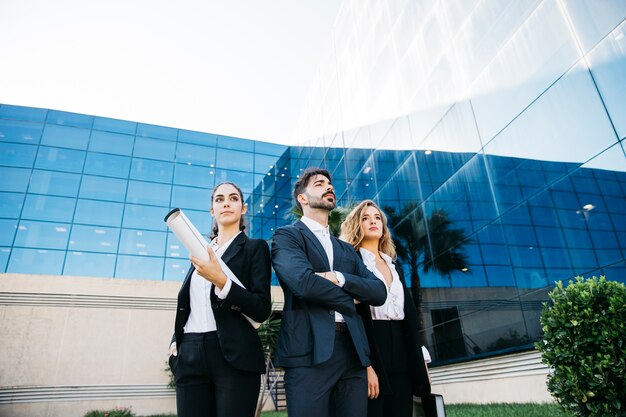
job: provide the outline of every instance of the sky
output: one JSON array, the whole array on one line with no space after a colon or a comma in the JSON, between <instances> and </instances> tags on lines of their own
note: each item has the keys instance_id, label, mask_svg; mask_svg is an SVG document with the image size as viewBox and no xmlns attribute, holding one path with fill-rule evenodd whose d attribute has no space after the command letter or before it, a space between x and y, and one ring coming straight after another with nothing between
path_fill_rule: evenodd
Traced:
<instances>
[{"instance_id":1,"label":"sky","mask_svg":"<svg viewBox=\"0 0 626 417\"><path fill-rule=\"evenodd\" d=\"M99 0L0 0L0 103L54 109L292 145L292 135L306 96L323 53L329 46L331 31L341 4L341 0Z\"/></svg>"}]
</instances>

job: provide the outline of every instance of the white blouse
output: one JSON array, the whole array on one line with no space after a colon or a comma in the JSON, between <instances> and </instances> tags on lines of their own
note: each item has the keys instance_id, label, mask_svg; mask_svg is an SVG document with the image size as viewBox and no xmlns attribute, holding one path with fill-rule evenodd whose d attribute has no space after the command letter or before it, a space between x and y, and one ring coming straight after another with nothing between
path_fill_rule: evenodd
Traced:
<instances>
[{"instance_id":1,"label":"white blouse","mask_svg":"<svg viewBox=\"0 0 626 417\"><path fill-rule=\"evenodd\" d=\"M375 254L361 247L359 251L367 268L387 286L387 293L387 298L384 304L380 306L370 306L372 317L375 320L403 320L405 316L404 311L404 291L398 274L390 256L380 252L381 257L386 263L392 274L392 281L390 287L386 284L384 276L376 267L376 258Z\"/></svg>"}]
</instances>

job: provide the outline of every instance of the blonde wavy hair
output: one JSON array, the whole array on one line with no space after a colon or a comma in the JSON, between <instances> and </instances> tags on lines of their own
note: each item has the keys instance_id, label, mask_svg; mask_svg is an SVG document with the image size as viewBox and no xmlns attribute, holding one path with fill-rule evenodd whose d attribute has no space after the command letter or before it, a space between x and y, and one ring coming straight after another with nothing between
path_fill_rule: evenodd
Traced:
<instances>
[{"instance_id":1,"label":"blonde wavy hair","mask_svg":"<svg viewBox=\"0 0 626 417\"><path fill-rule=\"evenodd\" d=\"M381 215L383 227L383 232L378 245L378 250L394 259L396 258L396 250L389 230L387 226L387 218L384 212L371 200L364 200L349 213L341 226L341 230L340 239L352 245L356 251L358 251L364 236L361 226L363 216L367 207L374 207Z\"/></svg>"}]
</instances>

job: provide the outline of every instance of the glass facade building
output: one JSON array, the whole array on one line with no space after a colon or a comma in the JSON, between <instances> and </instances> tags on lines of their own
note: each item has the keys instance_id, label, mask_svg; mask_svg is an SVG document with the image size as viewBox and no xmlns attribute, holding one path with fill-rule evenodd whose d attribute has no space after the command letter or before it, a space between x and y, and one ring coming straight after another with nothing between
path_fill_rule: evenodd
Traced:
<instances>
[{"instance_id":1,"label":"glass facade building","mask_svg":"<svg viewBox=\"0 0 626 417\"><path fill-rule=\"evenodd\" d=\"M290 222L292 185L307 166L323 166L331 171L340 206L348 207L367 197L376 201L388 213L409 286L420 282L421 310L428 345L436 364L529 348L540 335L539 314L555 281L579 275L605 275L612 280L626 282L626 79L626 2L615 0L591 2L569 0L509 2L487 1L443 2L439 1L344 1L333 32L331 45L319 68L295 133L299 145L288 146L64 112L7 105L0 105L0 271L42 274L182 280L188 265L186 252L166 229L162 218L173 207L182 207L194 223L208 231L210 224L208 208L212 186L227 179L241 185L249 207L248 234L269 241L275 229Z\"/></svg>"}]
</instances>

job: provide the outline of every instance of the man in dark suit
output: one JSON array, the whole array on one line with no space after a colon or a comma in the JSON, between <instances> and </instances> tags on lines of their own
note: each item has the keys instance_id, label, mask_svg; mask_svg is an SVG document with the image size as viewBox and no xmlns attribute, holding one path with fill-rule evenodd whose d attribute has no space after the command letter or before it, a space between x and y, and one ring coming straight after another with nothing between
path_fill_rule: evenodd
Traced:
<instances>
[{"instance_id":1,"label":"man in dark suit","mask_svg":"<svg viewBox=\"0 0 626 417\"><path fill-rule=\"evenodd\" d=\"M302 219L294 224L280 228L274 234L272 246L272 263L284 293L285 302L276 355L276 365L284 367L288 413L290 417L365 416L367 411L367 384L366 367L370 365L370 351L361 317L356 312L355 303L361 302L373 305L383 305L387 295L384 283L369 271L350 245L337 239L329 233L328 216L337 203L329 171L318 168L308 168L294 186L294 197L303 214Z\"/></svg>"}]
</instances>

